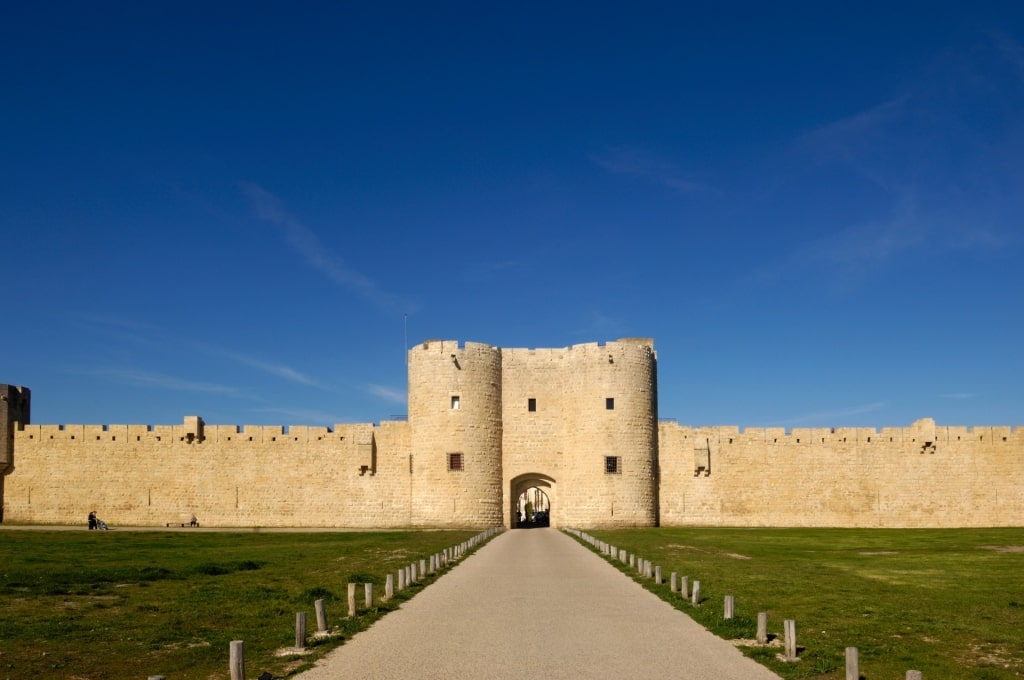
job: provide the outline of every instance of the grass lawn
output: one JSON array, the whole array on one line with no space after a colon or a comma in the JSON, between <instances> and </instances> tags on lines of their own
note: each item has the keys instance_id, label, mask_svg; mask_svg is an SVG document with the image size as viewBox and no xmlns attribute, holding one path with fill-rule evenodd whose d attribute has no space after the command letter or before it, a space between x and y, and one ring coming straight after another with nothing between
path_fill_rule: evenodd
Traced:
<instances>
[{"instance_id":1,"label":"grass lawn","mask_svg":"<svg viewBox=\"0 0 1024 680\"><path fill-rule=\"evenodd\" d=\"M373 581L378 599L383 594L386 574L461 543L478 532L464 531L422 531L367 533L231 533L196 531L139 532L131 531L81 531L3 530L0 539L0 679L48 678L74 680L126 679L165 675L170 680L228 678L230 641L244 640L247 678L267 671L279 678L305 668L348 636L361 629L424 587L420 583L396 595L396 600L364 612L355 620L347 620L347 583ZM312 646L306 657L278 657L274 652L294 646L296 612L306 611L308 633L317 631L314 601L324 598L329 626L342 634ZM363 608L363 589L358 589L359 608Z\"/></svg>"},{"instance_id":2,"label":"grass lawn","mask_svg":"<svg viewBox=\"0 0 1024 680\"><path fill-rule=\"evenodd\" d=\"M794 619L801 661L789 664L775 658L782 648L744 648L745 652L785 678L845 678L845 647L858 647L861 677L867 680L903 680L907 670L921 670L925 680L973 679L998 680L1024 677L1024 529L913 530L661 528L589 532L592 536L661 566L666 583L672 571L701 582L702 604L696 608L663 585L637 577L646 586L721 636L730 639L755 638L757 612L768 612L768 631L782 640L783 619ZM730 623L722 620L724 595L734 595L736 616ZM636 577L636 569L620 568Z\"/></svg>"}]
</instances>

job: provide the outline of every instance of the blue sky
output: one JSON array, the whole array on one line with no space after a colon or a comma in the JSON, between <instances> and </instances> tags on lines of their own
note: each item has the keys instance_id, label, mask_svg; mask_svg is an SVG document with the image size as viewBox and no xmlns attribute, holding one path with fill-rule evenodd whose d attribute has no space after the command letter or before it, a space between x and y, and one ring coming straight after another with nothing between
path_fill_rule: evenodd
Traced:
<instances>
[{"instance_id":1,"label":"blue sky","mask_svg":"<svg viewBox=\"0 0 1024 680\"><path fill-rule=\"evenodd\" d=\"M693 425L785 426L901 426L925 416L950 425L1024 425L1024 224L1024 5L1017 3L649 3L98 3L7 6L0 27L0 259L5 280L0 381L32 388L34 423L174 424L191 414L217 424L311 424L377 422L406 412L405 346L438 337L513 347L551 347L637 336L653 338L659 355L660 416Z\"/></svg>"}]
</instances>

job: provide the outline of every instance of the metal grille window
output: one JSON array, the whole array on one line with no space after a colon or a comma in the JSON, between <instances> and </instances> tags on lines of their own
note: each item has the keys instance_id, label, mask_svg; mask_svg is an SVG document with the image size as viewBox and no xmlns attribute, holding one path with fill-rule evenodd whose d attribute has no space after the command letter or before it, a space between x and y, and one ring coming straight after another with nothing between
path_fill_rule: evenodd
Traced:
<instances>
[{"instance_id":1,"label":"metal grille window","mask_svg":"<svg viewBox=\"0 0 1024 680\"><path fill-rule=\"evenodd\" d=\"M448 469L450 472L457 471L463 471L463 453L448 453Z\"/></svg>"},{"instance_id":2,"label":"metal grille window","mask_svg":"<svg viewBox=\"0 0 1024 680\"><path fill-rule=\"evenodd\" d=\"M620 457L616 456L605 456L605 470L606 474L620 474L621 472Z\"/></svg>"}]
</instances>

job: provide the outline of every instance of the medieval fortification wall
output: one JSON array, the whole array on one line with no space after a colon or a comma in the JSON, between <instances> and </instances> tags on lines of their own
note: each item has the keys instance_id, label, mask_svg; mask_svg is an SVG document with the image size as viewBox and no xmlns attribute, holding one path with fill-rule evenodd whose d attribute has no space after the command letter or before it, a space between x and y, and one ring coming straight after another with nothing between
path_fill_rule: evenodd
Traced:
<instances>
[{"instance_id":1,"label":"medieval fortification wall","mask_svg":"<svg viewBox=\"0 0 1024 680\"><path fill-rule=\"evenodd\" d=\"M117 525L157 525L186 521L194 512L206 526L269 526L374 528L515 525L519 493L537 486L549 497L553 525L588 527L676 525L929 527L1024 526L1024 429L1005 427L946 427L925 418L906 428L803 429L715 427L695 428L657 419L657 361L651 339L627 339L555 349L503 349L484 344L429 340L409 350L409 420L327 427L206 425L199 416L186 417L182 425L31 425L29 391L0 384L0 492L4 521L51 524L82 523L90 509Z\"/></svg>"}]
</instances>

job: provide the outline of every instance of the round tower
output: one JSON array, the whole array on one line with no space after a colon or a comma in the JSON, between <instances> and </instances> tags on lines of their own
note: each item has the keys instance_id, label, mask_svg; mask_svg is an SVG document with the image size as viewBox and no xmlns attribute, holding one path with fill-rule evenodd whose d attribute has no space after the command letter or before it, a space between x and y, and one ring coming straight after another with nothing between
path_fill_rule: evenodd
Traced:
<instances>
[{"instance_id":1,"label":"round tower","mask_svg":"<svg viewBox=\"0 0 1024 680\"><path fill-rule=\"evenodd\" d=\"M411 522L414 526L491 527L502 523L502 416L501 397L502 375L501 350L486 344L431 340L409 350L409 417L412 445L410 462L411 484Z\"/></svg>"},{"instance_id":2,"label":"round tower","mask_svg":"<svg viewBox=\"0 0 1024 680\"><path fill-rule=\"evenodd\" d=\"M4 384L0 384L0 522L3 522L4 477L14 470L14 433L16 428L21 428L30 423L30 412L31 394L29 388Z\"/></svg>"},{"instance_id":3,"label":"round tower","mask_svg":"<svg viewBox=\"0 0 1024 680\"><path fill-rule=\"evenodd\" d=\"M565 415L567 423L566 461L559 482L561 525L587 527L656 526L658 522L657 473L658 456L656 354L651 339L624 339L604 344L577 345L570 348L568 365L571 375L566 381Z\"/></svg>"}]
</instances>

